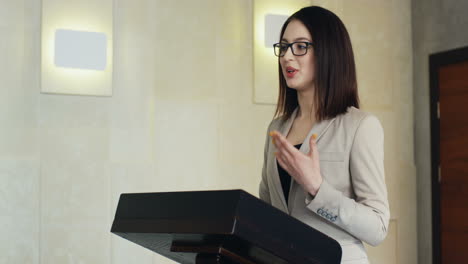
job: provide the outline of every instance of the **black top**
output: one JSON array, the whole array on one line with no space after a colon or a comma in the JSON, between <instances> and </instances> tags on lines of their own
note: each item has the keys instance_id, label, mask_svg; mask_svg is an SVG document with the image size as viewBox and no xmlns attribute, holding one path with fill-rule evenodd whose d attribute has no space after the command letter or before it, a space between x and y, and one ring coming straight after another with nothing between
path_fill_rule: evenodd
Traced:
<instances>
[{"instance_id":1,"label":"black top","mask_svg":"<svg viewBox=\"0 0 468 264\"><path fill-rule=\"evenodd\" d=\"M277 163L278 171L282 187L284 195L286 202L287 205L288 203L288 199L291 182L291 177L287 171L285 171L277 161ZM299 144L294 146L298 149L300 148L302 144Z\"/></svg>"}]
</instances>

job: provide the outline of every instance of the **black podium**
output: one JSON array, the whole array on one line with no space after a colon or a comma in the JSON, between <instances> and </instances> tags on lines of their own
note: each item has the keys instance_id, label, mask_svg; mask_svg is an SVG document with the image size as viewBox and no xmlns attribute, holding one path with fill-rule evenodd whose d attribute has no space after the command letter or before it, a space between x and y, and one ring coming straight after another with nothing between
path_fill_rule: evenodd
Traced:
<instances>
[{"instance_id":1,"label":"black podium","mask_svg":"<svg viewBox=\"0 0 468 264\"><path fill-rule=\"evenodd\" d=\"M220 263L233 264L238 263L255 264L292 263L296 264L319 263L340 263L342 254L340 245L333 239L249 194L241 190L225 190L221 191L206 191L121 194L111 232L179 263L195 263L199 264Z\"/></svg>"}]
</instances>

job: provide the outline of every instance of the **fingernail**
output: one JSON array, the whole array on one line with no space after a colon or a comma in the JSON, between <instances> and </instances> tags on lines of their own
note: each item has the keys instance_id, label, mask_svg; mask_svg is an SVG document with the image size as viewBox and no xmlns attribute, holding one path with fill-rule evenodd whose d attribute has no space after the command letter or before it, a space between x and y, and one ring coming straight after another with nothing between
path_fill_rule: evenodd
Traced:
<instances>
[{"instance_id":1,"label":"fingernail","mask_svg":"<svg viewBox=\"0 0 468 264\"><path fill-rule=\"evenodd\" d=\"M315 139L317 138L317 134L313 134L312 136L314 140Z\"/></svg>"},{"instance_id":2,"label":"fingernail","mask_svg":"<svg viewBox=\"0 0 468 264\"><path fill-rule=\"evenodd\" d=\"M272 142L275 146L276 144L276 142L274 138L272 138Z\"/></svg>"},{"instance_id":3,"label":"fingernail","mask_svg":"<svg viewBox=\"0 0 468 264\"><path fill-rule=\"evenodd\" d=\"M274 131L272 131L268 134L272 137L274 135Z\"/></svg>"}]
</instances>

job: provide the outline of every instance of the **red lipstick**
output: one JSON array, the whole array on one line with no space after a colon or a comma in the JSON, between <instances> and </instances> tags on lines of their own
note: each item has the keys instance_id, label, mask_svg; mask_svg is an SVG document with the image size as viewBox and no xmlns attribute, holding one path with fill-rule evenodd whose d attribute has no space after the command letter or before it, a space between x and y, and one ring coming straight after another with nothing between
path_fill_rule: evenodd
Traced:
<instances>
[{"instance_id":1,"label":"red lipstick","mask_svg":"<svg viewBox=\"0 0 468 264\"><path fill-rule=\"evenodd\" d=\"M290 66L289 66L287 67L286 68L286 73L285 73L288 78L293 78L298 71L298 70Z\"/></svg>"}]
</instances>

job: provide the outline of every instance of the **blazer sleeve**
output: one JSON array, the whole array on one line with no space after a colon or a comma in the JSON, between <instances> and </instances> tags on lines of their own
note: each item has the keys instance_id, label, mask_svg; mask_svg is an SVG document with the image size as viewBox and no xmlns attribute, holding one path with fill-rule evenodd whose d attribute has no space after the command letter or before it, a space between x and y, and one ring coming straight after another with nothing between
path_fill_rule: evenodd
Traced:
<instances>
[{"instance_id":1,"label":"blazer sleeve","mask_svg":"<svg viewBox=\"0 0 468 264\"><path fill-rule=\"evenodd\" d=\"M259 197L264 201L270 204L271 204L270 194L269 189L267 177L267 171L266 173L267 167L268 153L269 145L270 141L269 132L271 125L267 128L267 133L264 148L264 159L263 164L261 181L259 187Z\"/></svg>"},{"instance_id":2,"label":"blazer sleeve","mask_svg":"<svg viewBox=\"0 0 468 264\"><path fill-rule=\"evenodd\" d=\"M343 193L334 188L331 184L324 180L317 194L314 199L306 199L307 207L311 210L332 222L357 238L373 246L380 244L386 238L390 214L384 174L384 140L383 129L380 123L376 117L369 115L362 119L357 129L351 149L350 156L350 163L349 167L352 185L356 198L352 199L343 195Z\"/></svg>"}]
</instances>

